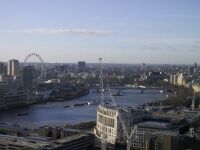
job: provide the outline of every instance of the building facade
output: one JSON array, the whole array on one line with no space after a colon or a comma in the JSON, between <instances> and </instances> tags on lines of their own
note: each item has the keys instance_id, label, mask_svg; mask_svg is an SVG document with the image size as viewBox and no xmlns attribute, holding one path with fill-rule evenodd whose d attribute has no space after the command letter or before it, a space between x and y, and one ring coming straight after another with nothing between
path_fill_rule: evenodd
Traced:
<instances>
[{"instance_id":1,"label":"building facade","mask_svg":"<svg viewBox=\"0 0 200 150\"><path fill-rule=\"evenodd\" d=\"M7 68L7 74L10 76L18 76L19 72L19 61L14 59L12 59L8 61Z\"/></svg>"},{"instance_id":2,"label":"building facade","mask_svg":"<svg viewBox=\"0 0 200 150\"><path fill-rule=\"evenodd\" d=\"M119 126L118 115L119 115L117 111L116 111L114 107L108 106L99 105L97 109L97 122L96 126L94 130L94 134L100 139L101 139L105 136L108 143L115 144L116 141L119 136L120 135L118 131L119 131ZM105 131L105 135L102 134L104 134L103 132Z\"/></svg>"},{"instance_id":3,"label":"building facade","mask_svg":"<svg viewBox=\"0 0 200 150\"><path fill-rule=\"evenodd\" d=\"M2 62L0 62L0 74L2 75L6 75L7 71L6 64Z\"/></svg>"},{"instance_id":4,"label":"building facade","mask_svg":"<svg viewBox=\"0 0 200 150\"><path fill-rule=\"evenodd\" d=\"M79 61L78 64L78 71L81 72L85 72L86 70L86 62L82 61Z\"/></svg>"},{"instance_id":5,"label":"building facade","mask_svg":"<svg viewBox=\"0 0 200 150\"><path fill-rule=\"evenodd\" d=\"M34 83L36 71L34 66L27 66L23 68L23 85L24 89L33 89L35 85L35 81Z\"/></svg>"},{"instance_id":6,"label":"building facade","mask_svg":"<svg viewBox=\"0 0 200 150\"><path fill-rule=\"evenodd\" d=\"M149 115L146 111L136 110L135 110L131 108L125 108L117 106L105 105L100 104L97 109L97 119L96 126L94 130L94 133L98 139L103 140L101 139L106 138L106 142L111 144L115 144L118 142L126 142L126 138L127 138L124 132L123 128L121 124L120 117L121 116L125 126L128 133L129 135L131 131L131 127L135 124L142 121L145 118L149 116ZM120 108L115 108L118 107Z\"/></svg>"}]
</instances>

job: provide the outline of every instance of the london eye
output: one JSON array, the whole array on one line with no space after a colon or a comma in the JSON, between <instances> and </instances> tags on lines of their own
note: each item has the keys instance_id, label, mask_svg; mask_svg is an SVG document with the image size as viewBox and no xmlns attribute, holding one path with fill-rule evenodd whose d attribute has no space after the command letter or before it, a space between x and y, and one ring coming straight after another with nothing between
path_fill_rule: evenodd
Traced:
<instances>
[{"instance_id":1,"label":"london eye","mask_svg":"<svg viewBox=\"0 0 200 150\"><path fill-rule=\"evenodd\" d=\"M36 53L30 53L30 54L26 56L24 60L24 64L27 64L29 59L33 57L38 59L40 64L40 72L41 72L40 76L41 78L45 78L46 77L46 73L45 64L41 56Z\"/></svg>"}]
</instances>

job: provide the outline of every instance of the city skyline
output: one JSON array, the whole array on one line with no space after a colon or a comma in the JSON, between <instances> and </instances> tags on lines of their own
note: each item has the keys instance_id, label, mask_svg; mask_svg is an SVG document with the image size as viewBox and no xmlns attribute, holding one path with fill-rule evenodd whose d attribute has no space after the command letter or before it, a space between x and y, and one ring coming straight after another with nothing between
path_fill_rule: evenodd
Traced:
<instances>
[{"instance_id":1,"label":"city skyline","mask_svg":"<svg viewBox=\"0 0 200 150\"><path fill-rule=\"evenodd\" d=\"M1 61L7 61L12 58L22 61L29 53L34 52L42 56L45 62L59 63L76 62L83 60L87 62L97 62L98 57L103 57L104 62L109 63L143 63L141 62L156 64L154 63L177 64L192 64L195 62L199 63L200 49L200 11L198 7L200 3L198 0L175 0L177 1L170 0L166 1L154 0L150 2L148 0L138 1L133 1L129 0L117 2L113 0L107 1L89 0L85 1L77 0L74 1L70 0L66 1L62 0L58 1L53 0L49 1L46 0L42 1L37 0L33 1L2 0L0 7L0 45Z\"/></svg>"}]
</instances>

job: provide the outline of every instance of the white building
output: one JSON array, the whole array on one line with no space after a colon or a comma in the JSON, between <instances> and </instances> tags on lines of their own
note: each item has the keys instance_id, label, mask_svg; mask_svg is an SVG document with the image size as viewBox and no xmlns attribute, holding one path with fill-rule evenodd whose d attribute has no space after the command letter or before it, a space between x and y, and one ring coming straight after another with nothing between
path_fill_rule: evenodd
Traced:
<instances>
[{"instance_id":1,"label":"white building","mask_svg":"<svg viewBox=\"0 0 200 150\"><path fill-rule=\"evenodd\" d=\"M120 122L119 113L118 111L119 109L122 118L126 127L128 134L130 134L131 128L134 124L139 122L143 119L149 116L149 115L147 112L139 110L135 110L131 108L124 108L116 106L106 105L100 104L97 109L97 119L96 126L94 130L94 134L95 134L97 138L101 140L104 137L106 137L106 142L108 143L115 144L117 141L118 140L125 142L126 142L126 135L125 135L122 127ZM118 109L118 110L115 108L118 107Z\"/></svg>"},{"instance_id":2,"label":"white building","mask_svg":"<svg viewBox=\"0 0 200 150\"><path fill-rule=\"evenodd\" d=\"M194 91L195 92L200 92L200 85L198 84L192 84L192 88Z\"/></svg>"},{"instance_id":3,"label":"white building","mask_svg":"<svg viewBox=\"0 0 200 150\"><path fill-rule=\"evenodd\" d=\"M102 137L104 136L106 137L106 141L109 143L115 144L116 140L119 136L119 131L118 133L119 128L118 113L114 106L110 106L104 105L106 106L100 105L99 105L97 109L97 121L96 126L94 130L94 134L100 139L104 138ZM105 131L105 136L104 134L103 136L103 131ZM105 130L104 128L105 125Z\"/></svg>"},{"instance_id":4,"label":"white building","mask_svg":"<svg viewBox=\"0 0 200 150\"><path fill-rule=\"evenodd\" d=\"M183 74L184 73L179 73L181 74L178 74L177 80L177 84L178 86L182 86L185 85L185 80Z\"/></svg>"},{"instance_id":5,"label":"white building","mask_svg":"<svg viewBox=\"0 0 200 150\"><path fill-rule=\"evenodd\" d=\"M176 74L171 74L170 77L170 83L178 86L183 86L187 87L188 85L186 79L186 78L183 73L178 73Z\"/></svg>"}]
</instances>

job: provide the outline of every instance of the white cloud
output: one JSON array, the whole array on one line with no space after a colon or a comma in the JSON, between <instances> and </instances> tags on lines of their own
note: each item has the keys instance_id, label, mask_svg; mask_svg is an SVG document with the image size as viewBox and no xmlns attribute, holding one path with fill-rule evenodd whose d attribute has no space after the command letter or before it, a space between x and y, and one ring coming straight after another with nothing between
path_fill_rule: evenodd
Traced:
<instances>
[{"instance_id":1,"label":"white cloud","mask_svg":"<svg viewBox=\"0 0 200 150\"><path fill-rule=\"evenodd\" d=\"M29 28L31 29L27 29L16 31L8 31L11 32L28 33L33 33L48 34L75 34L90 35L110 35L113 33L110 31L100 30L96 30L80 29L75 29L59 28L55 29L39 28Z\"/></svg>"},{"instance_id":2,"label":"white cloud","mask_svg":"<svg viewBox=\"0 0 200 150\"><path fill-rule=\"evenodd\" d=\"M147 38L133 38L129 40L129 42L139 44L193 44L198 43L199 40L200 42L200 38L199 37L195 38L189 38L191 37L186 38L182 37L151 37Z\"/></svg>"}]
</instances>

